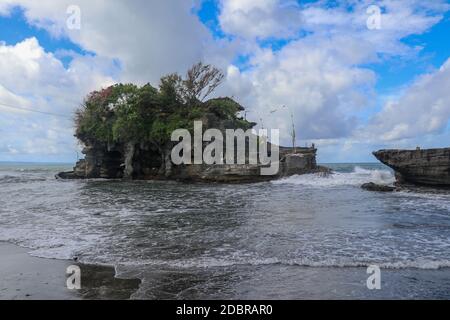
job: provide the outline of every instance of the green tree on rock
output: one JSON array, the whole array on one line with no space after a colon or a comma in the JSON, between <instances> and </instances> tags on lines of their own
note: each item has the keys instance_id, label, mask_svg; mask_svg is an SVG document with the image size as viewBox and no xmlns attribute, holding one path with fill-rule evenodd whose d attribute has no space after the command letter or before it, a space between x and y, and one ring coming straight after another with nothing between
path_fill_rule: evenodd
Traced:
<instances>
[{"instance_id":1,"label":"green tree on rock","mask_svg":"<svg viewBox=\"0 0 450 320\"><path fill-rule=\"evenodd\" d=\"M149 84L140 87L133 84L117 84L101 90L90 93L86 98L83 104L76 112L75 117L76 137L86 145L102 145L117 144L133 148L129 152L134 153L134 144L149 144L158 149L164 159L163 163L167 166L168 156L166 151L170 141L171 133L177 129L184 128L192 131L194 121L203 119L207 114L213 114L220 119L230 121L237 128L247 129L252 128L255 124L247 121L237 115L245 109L231 98L216 98L205 101L223 81L224 77L223 73L215 67L198 63L189 70L184 78L177 74L171 74L161 78L158 89Z\"/></svg>"}]
</instances>

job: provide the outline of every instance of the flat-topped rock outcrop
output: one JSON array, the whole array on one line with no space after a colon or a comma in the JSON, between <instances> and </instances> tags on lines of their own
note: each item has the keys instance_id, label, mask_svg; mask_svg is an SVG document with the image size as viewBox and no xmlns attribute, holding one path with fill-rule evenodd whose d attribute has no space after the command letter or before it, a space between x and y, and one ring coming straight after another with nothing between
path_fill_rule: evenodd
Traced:
<instances>
[{"instance_id":1,"label":"flat-topped rock outcrop","mask_svg":"<svg viewBox=\"0 0 450 320\"><path fill-rule=\"evenodd\" d=\"M417 148L416 150L381 150L373 153L377 159L394 170L396 175L397 184L411 184L426 185L446 187L450 187L450 148L432 149L421 149Z\"/></svg>"}]
</instances>

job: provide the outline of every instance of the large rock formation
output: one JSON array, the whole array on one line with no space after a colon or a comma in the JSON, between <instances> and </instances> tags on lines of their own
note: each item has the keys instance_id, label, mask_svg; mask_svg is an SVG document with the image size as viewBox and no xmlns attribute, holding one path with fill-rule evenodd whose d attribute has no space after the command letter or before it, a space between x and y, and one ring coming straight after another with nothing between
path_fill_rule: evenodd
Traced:
<instances>
[{"instance_id":1,"label":"large rock formation","mask_svg":"<svg viewBox=\"0 0 450 320\"><path fill-rule=\"evenodd\" d=\"M316 160L317 148L280 148L279 171L277 175L269 176L261 175L261 165L243 164L203 165L180 165L176 166L171 163L169 158L170 166L165 160L165 156L162 156L159 150L140 144L135 144L134 147L117 145L113 146L101 145L91 146L84 148L85 159L78 161L72 172L64 172L57 175L58 178L67 179L90 179L94 178L113 179L122 179L120 178L147 180L155 179L159 180L164 179L188 181L223 182L230 183L253 182L264 181L292 175L322 172L329 172L329 169L317 165ZM170 154L170 150L166 150L163 154ZM134 150L131 156L129 150Z\"/></svg>"},{"instance_id":2,"label":"large rock formation","mask_svg":"<svg viewBox=\"0 0 450 320\"><path fill-rule=\"evenodd\" d=\"M173 165L170 157L172 148L176 144L171 142L161 146L156 146L150 143L136 142L121 144L113 144L94 142L85 140L86 147L82 151L86 158L78 161L72 172L64 172L57 175L58 178L67 179L93 179L97 178L110 179L122 179L157 180L166 179L188 181L224 182L232 183L247 182L255 182L269 180L287 176L319 172L329 172L328 168L318 166L316 160L317 150L314 146L310 148L297 148L279 147L279 170L277 175L267 176L261 174L262 165L248 164L248 153L246 154L247 164L232 164L212 165L202 164L180 165ZM224 120L212 113L208 113L201 120L205 128L216 128L223 133L228 129L235 129L236 124L230 120ZM272 150L269 142L266 150Z\"/></svg>"},{"instance_id":3,"label":"large rock formation","mask_svg":"<svg viewBox=\"0 0 450 320\"><path fill-rule=\"evenodd\" d=\"M189 135L194 135L194 149L201 152L210 142L220 146L220 132L223 137L228 129L238 130L242 133L254 128L256 123L247 121L245 114L245 108L229 97L206 99L223 80L224 76L216 67L199 63L190 68L184 78L177 74L171 74L161 78L158 88L149 84L138 86L131 84L117 84L89 94L82 105L75 113L75 135L84 146L85 159L79 161L72 172L59 173L58 177L67 179L88 178L122 179L165 179L231 182L258 181L296 174L301 174L327 170L316 166L316 148L281 148L279 158L273 160L271 154L266 155L270 160L279 162L280 171L275 176L264 176L265 167L252 164L232 165L229 161L214 160L228 164L220 165L173 165L171 157L172 149L178 142L172 142L172 134L183 127L182 139ZM235 141L240 141L239 148L251 145L261 147L266 143L262 139L250 134L245 138L239 134L239 139L235 136ZM206 138L202 145L195 137L205 133L209 129L215 129L213 137ZM235 152L235 161L240 156L247 159L247 163L255 163L253 155ZM183 154L184 162L189 162L188 148L178 151ZM270 153L270 143L266 150L261 151ZM233 137L228 137L230 141L222 141L231 144ZM216 157L216 148L212 148ZM201 121L200 129L197 121Z\"/></svg>"},{"instance_id":4,"label":"large rock formation","mask_svg":"<svg viewBox=\"0 0 450 320\"><path fill-rule=\"evenodd\" d=\"M421 149L417 148L416 150L382 150L374 152L374 156L380 161L394 170L396 174L397 184L412 184L438 186L450 186L450 148L434 149Z\"/></svg>"}]
</instances>

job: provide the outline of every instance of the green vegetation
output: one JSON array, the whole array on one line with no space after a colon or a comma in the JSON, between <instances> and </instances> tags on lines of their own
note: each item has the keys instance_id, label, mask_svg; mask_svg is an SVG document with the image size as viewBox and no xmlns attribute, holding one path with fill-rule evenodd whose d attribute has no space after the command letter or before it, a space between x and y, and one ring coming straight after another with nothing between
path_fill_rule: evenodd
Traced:
<instances>
[{"instance_id":1,"label":"green vegetation","mask_svg":"<svg viewBox=\"0 0 450 320\"><path fill-rule=\"evenodd\" d=\"M158 88L153 87L149 84L140 87L132 84L118 84L102 90L90 93L81 108L77 110L75 118L76 128L76 137L82 141L89 144L114 142L119 143L137 142L151 143L160 147L170 140L171 133L176 129L183 128L192 130L194 120L200 120L208 114L214 114L221 120L229 120L236 128L249 129L255 125L238 116L240 112L245 111L243 107L230 98L220 98L204 101L221 83L224 75L217 69L211 66L198 63L191 68L184 79L176 73L163 77Z\"/></svg>"}]
</instances>

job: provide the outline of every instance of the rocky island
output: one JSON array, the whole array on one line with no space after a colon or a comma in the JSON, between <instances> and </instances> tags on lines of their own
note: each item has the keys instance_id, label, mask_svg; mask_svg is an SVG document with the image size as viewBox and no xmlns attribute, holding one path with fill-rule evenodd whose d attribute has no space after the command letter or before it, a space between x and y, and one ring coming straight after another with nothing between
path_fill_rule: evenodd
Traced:
<instances>
[{"instance_id":1,"label":"rocky island","mask_svg":"<svg viewBox=\"0 0 450 320\"><path fill-rule=\"evenodd\" d=\"M205 100L221 83L224 74L212 66L199 63L190 69L185 78L172 74L162 78L158 89L148 84L141 87L131 84L119 84L89 94L82 106L76 113L75 121L76 137L84 147L83 152L85 159L78 161L73 171L59 173L56 178L69 179L89 179L93 178L116 179L137 179L141 180L164 179L190 181L229 182L250 182L267 180L292 175L319 172L328 172L328 168L319 167L316 162L317 148L279 147L279 169L278 174L270 176L261 175L262 164L216 164L212 165L202 164L174 165L171 159L171 151L175 144L171 139L171 133L177 129L182 128L192 131L194 121L199 120L203 123L205 129L214 128L224 132L228 129L250 130L257 125L238 115L245 110L240 104L228 97ZM269 142L266 150L271 150Z\"/></svg>"},{"instance_id":2,"label":"rocky island","mask_svg":"<svg viewBox=\"0 0 450 320\"><path fill-rule=\"evenodd\" d=\"M383 163L393 169L396 175L397 185L413 184L418 185L424 185L442 187L450 187L450 148L432 149L422 149L418 148L415 150L382 150L374 152L374 156Z\"/></svg>"}]
</instances>

